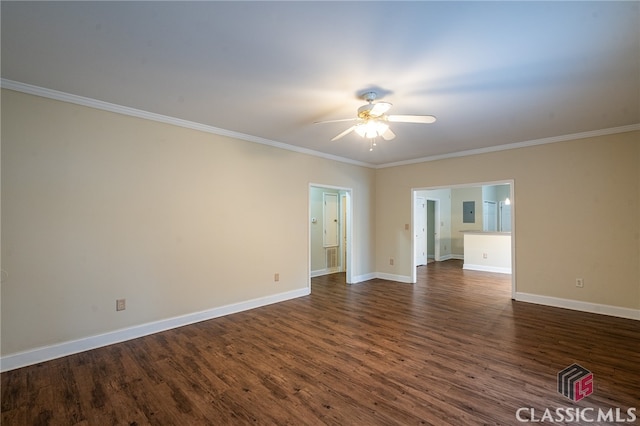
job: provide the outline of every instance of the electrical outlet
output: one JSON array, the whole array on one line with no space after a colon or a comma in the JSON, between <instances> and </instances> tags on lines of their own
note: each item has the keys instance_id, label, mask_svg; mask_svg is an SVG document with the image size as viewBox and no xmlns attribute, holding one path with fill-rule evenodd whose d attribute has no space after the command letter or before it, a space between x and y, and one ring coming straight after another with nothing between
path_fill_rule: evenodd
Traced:
<instances>
[{"instance_id":1,"label":"electrical outlet","mask_svg":"<svg viewBox=\"0 0 640 426\"><path fill-rule=\"evenodd\" d=\"M126 299L117 299L116 302L116 311L122 311L126 309Z\"/></svg>"},{"instance_id":2,"label":"electrical outlet","mask_svg":"<svg viewBox=\"0 0 640 426\"><path fill-rule=\"evenodd\" d=\"M275 273L274 276L274 282L278 282L280 279L279 273Z\"/></svg>"},{"instance_id":3,"label":"electrical outlet","mask_svg":"<svg viewBox=\"0 0 640 426\"><path fill-rule=\"evenodd\" d=\"M585 287L584 286L584 280L581 278L576 278L576 287L581 288Z\"/></svg>"},{"instance_id":4,"label":"electrical outlet","mask_svg":"<svg viewBox=\"0 0 640 426\"><path fill-rule=\"evenodd\" d=\"M392 258L389 259L389 263L392 267L394 264L394 259Z\"/></svg>"},{"instance_id":5,"label":"electrical outlet","mask_svg":"<svg viewBox=\"0 0 640 426\"><path fill-rule=\"evenodd\" d=\"M487 259L488 256L487 253L483 253L483 259Z\"/></svg>"}]
</instances>

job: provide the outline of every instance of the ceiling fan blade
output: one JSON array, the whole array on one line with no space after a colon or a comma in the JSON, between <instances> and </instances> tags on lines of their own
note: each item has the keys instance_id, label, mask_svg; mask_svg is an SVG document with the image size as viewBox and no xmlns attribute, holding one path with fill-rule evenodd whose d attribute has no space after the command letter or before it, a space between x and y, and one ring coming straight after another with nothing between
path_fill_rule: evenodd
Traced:
<instances>
[{"instance_id":1,"label":"ceiling fan blade","mask_svg":"<svg viewBox=\"0 0 640 426\"><path fill-rule=\"evenodd\" d=\"M331 141L334 141L339 139L345 136L351 132L357 127L354 125L349 128L331 139Z\"/></svg>"},{"instance_id":2,"label":"ceiling fan blade","mask_svg":"<svg viewBox=\"0 0 640 426\"><path fill-rule=\"evenodd\" d=\"M387 102L380 102L373 104L373 106L369 112L369 115L373 117L378 117L382 115L388 111L391 108L392 104Z\"/></svg>"},{"instance_id":3,"label":"ceiling fan blade","mask_svg":"<svg viewBox=\"0 0 640 426\"><path fill-rule=\"evenodd\" d=\"M395 138L396 136L393 131L389 128L387 128L387 129L383 134L382 132L381 137L385 140L391 140Z\"/></svg>"},{"instance_id":4,"label":"ceiling fan blade","mask_svg":"<svg viewBox=\"0 0 640 426\"><path fill-rule=\"evenodd\" d=\"M399 122L410 123L427 124L432 123L436 121L436 117L431 115L388 115L387 118L389 122Z\"/></svg>"},{"instance_id":5,"label":"ceiling fan blade","mask_svg":"<svg viewBox=\"0 0 640 426\"><path fill-rule=\"evenodd\" d=\"M331 123L340 122L345 122L358 120L358 118L346 118L344 119L340 119L321 121L317 121L313 123L315 124Z\"/></svg>"}]
</instances>

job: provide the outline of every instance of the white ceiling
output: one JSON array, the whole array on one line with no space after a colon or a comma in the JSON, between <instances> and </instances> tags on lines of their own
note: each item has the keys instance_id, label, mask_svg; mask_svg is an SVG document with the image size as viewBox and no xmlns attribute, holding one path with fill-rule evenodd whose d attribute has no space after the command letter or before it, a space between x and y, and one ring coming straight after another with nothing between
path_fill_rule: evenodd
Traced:
<instances>
[{"instance_id":1,"label":"white ceiling","mask_svg":"<svg viewBox=\"0 0 640 426\"><path fill-rule=\"evenodd\" d=\"M640 2L93 2L1 2L1 78L204 124L258 138L308 149L372 165L479 150L625 126L640 124ZM392 106L391 114L434 114L439 121L428 125L394 123L395 141L381 141L372 153L367 142L353 133L333 143L330 139L351 125L347 123L313 124L319 120L355 117L357 107L364 103L356 95L375 87Z\"/></svg>"}]
</instances>

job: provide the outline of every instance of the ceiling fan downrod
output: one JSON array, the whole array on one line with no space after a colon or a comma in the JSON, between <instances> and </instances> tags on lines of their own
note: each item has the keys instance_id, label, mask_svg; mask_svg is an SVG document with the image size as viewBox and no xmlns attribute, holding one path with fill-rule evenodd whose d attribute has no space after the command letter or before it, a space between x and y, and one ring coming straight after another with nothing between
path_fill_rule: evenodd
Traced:
<instances>
[{"instance_id":1,"label":"ceiling fan downrod","mask_svg":"<svg viewBox=\"0 0 640 426\"><path fill-rule=\"evenodd\" d=\"M370 91L371 92L367 92L362 95L362 98L369 103L372 103L377 97L377 96L376 92Z\"/></svg>"}]
</instances>

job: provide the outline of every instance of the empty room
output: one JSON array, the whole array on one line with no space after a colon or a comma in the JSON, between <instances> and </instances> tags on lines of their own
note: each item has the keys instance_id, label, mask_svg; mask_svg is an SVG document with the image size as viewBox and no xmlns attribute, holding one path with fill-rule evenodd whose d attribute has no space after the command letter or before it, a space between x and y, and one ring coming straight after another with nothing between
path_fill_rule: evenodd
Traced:
<instances>
[{"instance_id":1,"label":"empty room","mask_svg":"<svg viewBox=\"0 0 640 426\"><path fill-rule=\"evenodd\" d=\"M1 247L0 318L1 424L6 425L142 425L329 424L333 425L636 424L640 421L640 16L640 2L223 2L9 2L1 2Z\"/></svg>"}]
</instances>

